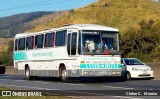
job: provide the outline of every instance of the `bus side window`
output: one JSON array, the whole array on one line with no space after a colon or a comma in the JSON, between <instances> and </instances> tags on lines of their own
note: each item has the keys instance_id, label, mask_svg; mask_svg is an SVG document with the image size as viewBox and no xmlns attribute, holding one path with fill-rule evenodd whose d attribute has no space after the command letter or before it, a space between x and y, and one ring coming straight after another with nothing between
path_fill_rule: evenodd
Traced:
<instances>
[{"instance_id":1,"label":"bus side window","mask_svg":"<svg viewBox=\"0 0 160 99\"><path fill-rule=\"evenodd\" d=\"M55 46L61 46L65 45L66 41L66 31L60 31L56 32L56 35Z\"/></svg>"},{"instance_id":2,"label":"bus side window","mask_svg":"<svg viewBox=\"0 0 160 99\"><path fill-rule=\"evenodd\" d=\"M20 38L18 44L18 50L25 50L25 38Z\"/></svg>"},{"instance_id":3,"label":"bus side window","mask_svg":"<svg viewBox=\"0 0 160 99\"><path fill-rule=\"evenodd\" d=\"M46 34L45 35L45 44L44 42L45 46L46 47L53 47L54 45L54 33L48 33Z\"/></svg>"},{"instance_id":4,"label":"bus side window","mask_svg":"<svg viewBox=\"0 0 160 99\"><path fill-rule=\"evenodd\" d=\"M33 36L31 37L27 37L26 42L26 49L33 49L33 43L34 45L33 40L34 42L34 37Z\"/></svg>"},{"instance_id":5,"label":"bus side window","mask_svg":"<svg viewBox=\"0 0 160 99\"><path fill-rule=\"evenodd\" d=\"M32 49L36 46L34 45L35 43L35 36L32 36Z\"/></svg>"},{"instance_id":6,"label":"bus side window","mask_svg":"<svg viewBox=\"0 0 160 99\"><path fill-rule=\"evenodd\" d=\"M18 49L18 39L16 39L15 42L15 51L19 50Z\"/></svg>"},{"instance_id":7,"label":"bus side window","mask_svg":"<svg viewBox=\"0 0 160 99\"><path fill-rule=\"evenodd\" d=\"M37 35L35 39L35 44L36 48L43 48L43 34L41 35Z\"/></svg>"}]
</instances>

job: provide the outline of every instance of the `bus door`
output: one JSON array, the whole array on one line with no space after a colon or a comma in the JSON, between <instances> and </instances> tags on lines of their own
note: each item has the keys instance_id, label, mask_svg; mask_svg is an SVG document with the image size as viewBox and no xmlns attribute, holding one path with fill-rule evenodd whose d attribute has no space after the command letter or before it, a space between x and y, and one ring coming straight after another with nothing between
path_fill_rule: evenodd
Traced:
<instances>
[{"instance_id":1,"label":"bus door","mask_svg":"<svg viewBox=\"0 0 160 99\"><path fill-rule=\"evenodd\" d=\"M73 56L77 54L77 40L78 36L77 38L78 34L78 30L76 29L71 29L67 30L67 35L68 33L67 38L68 36L67 41L67 48L68 56L72 57Z\"/></svg>"}]
</instances>

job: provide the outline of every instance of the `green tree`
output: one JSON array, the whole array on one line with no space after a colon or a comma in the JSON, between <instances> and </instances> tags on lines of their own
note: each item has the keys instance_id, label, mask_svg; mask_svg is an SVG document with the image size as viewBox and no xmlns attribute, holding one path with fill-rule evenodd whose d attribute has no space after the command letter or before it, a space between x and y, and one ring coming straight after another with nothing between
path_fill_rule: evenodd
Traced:
<instances>
[{"instance_id":1,"label":"green tree","mask_svg":"<svg viewBox=\"0 0 160 99\"><path fill-rule=\"evenodd\" d=\"M140 59L144 61L158 61L160 53L160 46L159 48L160 40L160 26L158 22L157 23L151 19L148 21L142 20L142 21L138 23L140 29L137 30L132 28L128 28L125 34L123 35L122 36L122 46L121 50L122 54L126 57L135 57Z\"/></svg>"},{"instance_id":2,"label":"green tree","mask_svg":"<svg viewBox=\"0 0 160 99\"><path fill-rule=\"evenodd\" d=\"M8 46L9 46L6 52L1 53L0 57L1 61L2 64L6 65L13 66L13 41L9 41Z\"/></svg>"}]
</instances>

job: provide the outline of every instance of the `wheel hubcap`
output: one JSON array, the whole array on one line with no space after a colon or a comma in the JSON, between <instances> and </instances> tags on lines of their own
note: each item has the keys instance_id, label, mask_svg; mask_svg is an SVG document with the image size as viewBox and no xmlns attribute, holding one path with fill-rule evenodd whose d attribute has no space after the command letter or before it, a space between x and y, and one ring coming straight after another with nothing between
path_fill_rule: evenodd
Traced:
<instances>
[{"instance_id":1,"label":"wheel hubcap","mask_svg":"<svg viewBox=\"0 0 160 99\"><path fill-rule=\"evenodd\" d=\"M26 77L29 77L29 70L27 68L26 73Z\"/></svg>"},{"instance_id":2,"label":"wheel hubcap","mask_svg":"<svg viewBox=\"0 0 160 99\"><path fill-rule=\"evenodd\" d=\"M130 79L130 74L127 73L127 79Z\"/></svg>"},{"instance_id":3,"label":"wheel hubcap","mask_svg":"<svg viewBox=\"0 0 160 99\"><path fill-rule=\"evenodd\" d=\"M67 73L66 70L63 70L62 73L62 78L64 81L67 77Z\"/></svg>"}]
</instances>

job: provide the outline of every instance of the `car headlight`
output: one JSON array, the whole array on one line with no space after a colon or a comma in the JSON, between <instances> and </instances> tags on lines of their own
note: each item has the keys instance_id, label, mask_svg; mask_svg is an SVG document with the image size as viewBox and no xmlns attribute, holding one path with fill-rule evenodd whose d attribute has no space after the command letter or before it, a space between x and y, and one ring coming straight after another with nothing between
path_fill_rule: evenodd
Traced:
<instances>
[{"instance_id":1,"label":"car headlight","mask_svg":"<svg viewBox=\"0 0 160 99\"><path fill-rule=\"evenodd\" d=\"M150 71L153 71L152 67L151 69L150 67Z\"/></svg>"}]
</instances>

